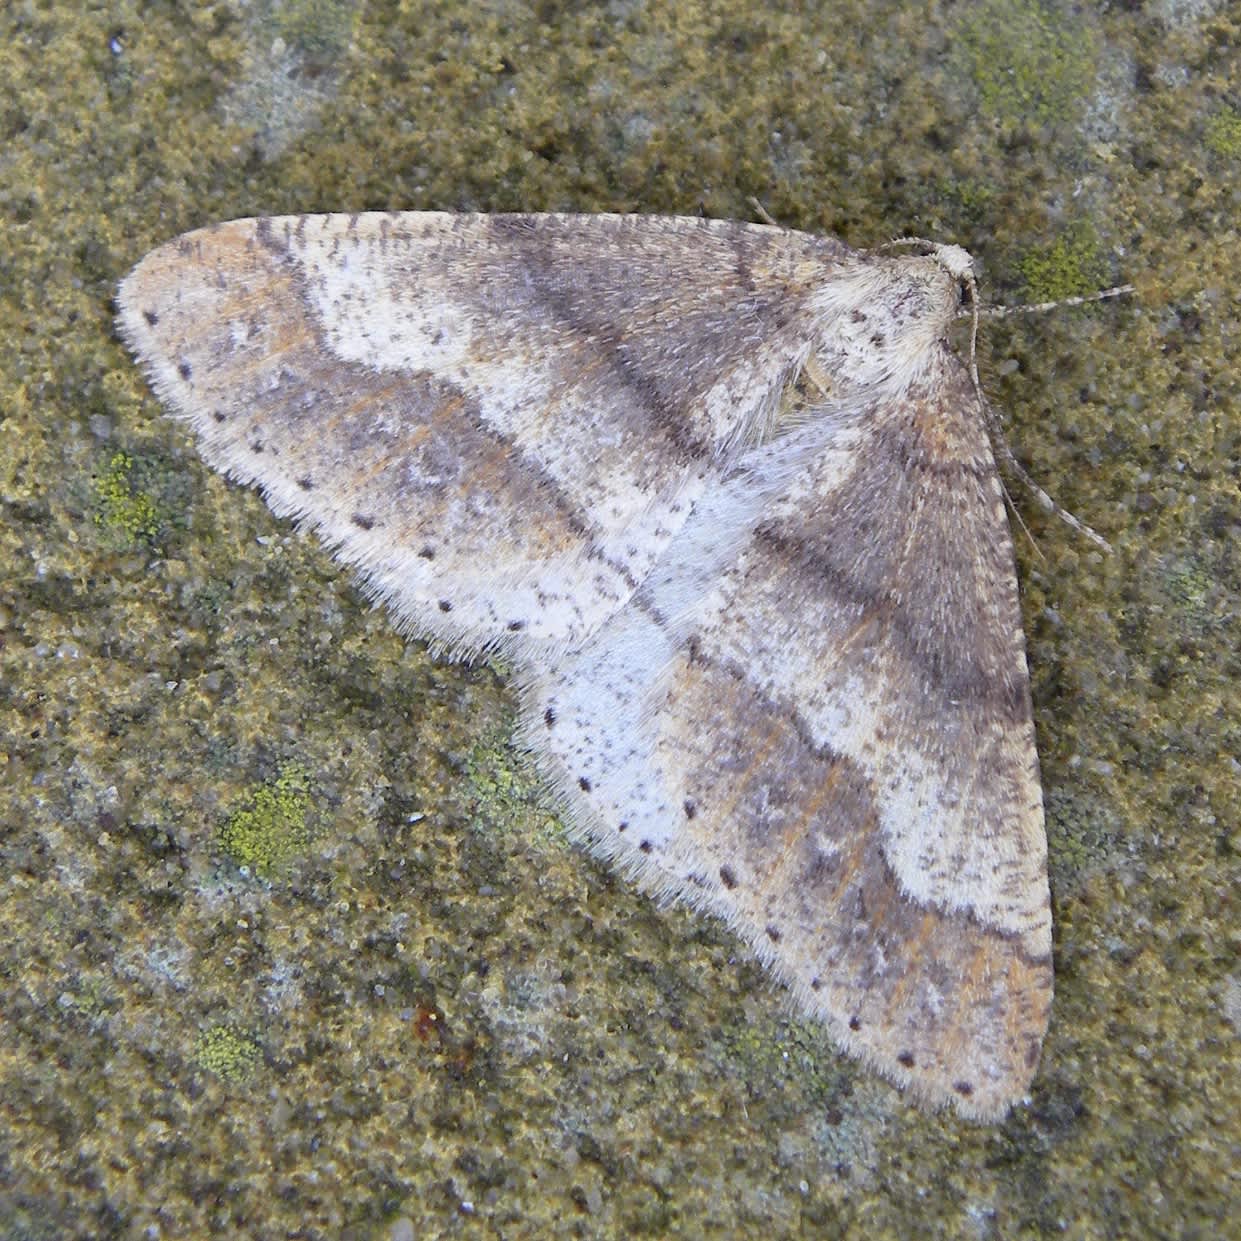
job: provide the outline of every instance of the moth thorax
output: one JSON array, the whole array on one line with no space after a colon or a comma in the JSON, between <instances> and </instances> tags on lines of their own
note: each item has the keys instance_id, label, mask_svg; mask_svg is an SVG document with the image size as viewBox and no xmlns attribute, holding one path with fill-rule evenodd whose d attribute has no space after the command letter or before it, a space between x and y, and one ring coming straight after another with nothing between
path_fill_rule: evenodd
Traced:
<instances>
[{"instance_id":1,"label":"moth thorax","mask_svg":"<svg viewBox=\"0 0 1241 1241\"><path fill-rule=\"evenodd\" d=\"M921 375L948 332L960 303L959 282L949 269L932 255L870 258L832 288L824 300L821 336L812 352L819 369L835 377L835 395L853 389L902 390Z\"/></svg>"}]
</instances>

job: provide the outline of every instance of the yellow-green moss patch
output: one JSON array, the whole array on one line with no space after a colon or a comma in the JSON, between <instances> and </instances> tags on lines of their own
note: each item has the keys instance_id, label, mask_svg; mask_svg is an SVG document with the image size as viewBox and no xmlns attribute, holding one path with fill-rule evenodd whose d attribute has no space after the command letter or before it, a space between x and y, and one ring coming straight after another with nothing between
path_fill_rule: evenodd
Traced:
<instances>
[{"instance_id":1,"label":"yellow-green moss patch","mask_svg":"<svg viewBox=\"0 0 1241 1241\"><path fill-rule=\"evenodd\" d=\"M1107 284L1107 264L1099 239L1091 227L1079 226L1069 230L1049 246L1032 251L1020 262L1019 267L1026 284L1026 295L1031 302L1052 301L1097 292Z\"/></svg>"},{"instance_id":2,"label":"yellow-green moss patch","mask_svg":"<svg viewBox=\"0 0 1241 1241\"><path fill-rule=\"evenodd\" d=\"M135 487L131 478L134 462L129 454L122 451L113 454L106 469L95 481L96 511L94 517L95 524L129 542L154 539L159 530L160 520L155 503L147 493Z\"/></svg>"},{"instance_id":3,"label":"yellow-green moss patch","mask_svg":"<svg viewBox=\"0 0 1241 1241\"><path fill-rule=\"evenodd\" d=\"M231 1085L240 1085L253 1076L261 1056L261 1048L256 1040L236 1026L223 1024L211 1027L201 1032L195 1044L194 1059L199 1068L220 1078Z\"/></svg>"},{"instance_id":4,"label":"yellow-green moss patch","mask_svg":"<svg viewBox=\"0 0 1241 1241\"><path fill-rule=\"evenodd\" d=\"M1095 39L1081 23L1034 0L985 0L981 4L965 7L954 40L955 55L966 75L974 82L983 112L1006 122L1043 125L1070 122L1078 116L1095 78Z\"/></svg>"},{"instance_id":5,"label":"yellow-green moss patch","mask_svg":"<svg viewBox=\"0 0 1241 1241\"><path fill-rule=\"evenodd\" d=\"M1232 108L1227 108L1211 118L1207 125L1205 137L1206 146L1217 154L1229 158L1241 157L1241 114Z\"/></svg>"},{"instance_id":6,"label":"yellow-green moss patch","mask_svg":"<svg viewBox=\"0 0 1241 1241\"><path fill-rule=\"evenodd\" d=\"M309 775L299 763L289 763L282 767L277 777L254 790L245 804L231 815L220 830L220 844L234 861L264 875L304 850L310 839L307 818L312 805Z\"/></svg>"}]
</instances>

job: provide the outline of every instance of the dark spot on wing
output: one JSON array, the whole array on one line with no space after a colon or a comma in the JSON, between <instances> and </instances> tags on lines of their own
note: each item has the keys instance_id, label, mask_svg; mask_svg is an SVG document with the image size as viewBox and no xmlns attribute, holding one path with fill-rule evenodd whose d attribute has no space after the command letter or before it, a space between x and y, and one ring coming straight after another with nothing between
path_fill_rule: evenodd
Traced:
<instances>
[{"instance_id":1,"label":"dark spot on wing","mask_svg":"<svg viewBox=\"0 0 1241 1241\"><path fill-rule=\"evenodd\" d=\"M453 611L453 606L451 602L447 600L440 600L438 605L441 612L447 613Z\"/></svg>"},{"instance_id":2,"label":"dark spot on wing","mask_svg":"<svg viewBox=\"0 0 1241 1241\"><path fill-rule=\"evenodd\" d=\"M188 361L182 360L178 365L178 371L184 381L189 381L192 375L192 367Z\"/></svg>"},{"instance_id":3,"label":"dark spot on wing","mask_svg":"<svg viewBox=\"0 0 1241 1241\"><path fill-rule=\"evenodd\" d=\"M373 530L375 523L374 519L362 514L354 513L351 518L352 523L361 529L366 531Z\"/></svg>"},{"instance_id":4,"label":"dark spot on wing","mask_svg":"<svg viewBox=\"0 0 1241 1241\"><path fill-rule=\"evenodd\" d=\"M578 778L578 785L581 790L588 793L591 791L592 787L591 781L586 777L583 776Z\"/></svg>"},{"instance_id":5,"label":"dark spot on wing","mask_svg":"<svg viewBox=\"0 0 1241 1241\"><path fill-rule=\"evenodd\" d=\"M157 312L153 310L148 309L143 311L143 316L147 323L153 327L158 323L159 319Z\"/></svg>"},{"instance_id":6,"label":"dark spot on wing","mask_svg":"<svg viewBox=\"0 0 1241 1241\"><path fill-rule=\"evenodd\" d=\"M305 476L297 480L297 484L303 491L310 491L314 489L314 482L310 477Z\"/></svg>"},{"instance_id":7,"label":"dark spot on wing","mask_svg":"<svg viewBox=\"0 0 1241 1241\"><path fill-rule=\"evenodd\" d=\"M898 1054L897 1059L900 1064L907 1068L913 1068L915 1064L915 1060L913 1054L907 1050Z\"/></svg>"},{"instance_id":8,"label":"dark spot on wing","mask_svg":"<svg viewBox=\"0 0 1241 1241\"><path fill-rule=\"evenodd\" d=\"M737 885L737 880L734 872L727 866L722 866L719 871L720 878L726 889L733 890Z\"/></svg>"}]
</instances>

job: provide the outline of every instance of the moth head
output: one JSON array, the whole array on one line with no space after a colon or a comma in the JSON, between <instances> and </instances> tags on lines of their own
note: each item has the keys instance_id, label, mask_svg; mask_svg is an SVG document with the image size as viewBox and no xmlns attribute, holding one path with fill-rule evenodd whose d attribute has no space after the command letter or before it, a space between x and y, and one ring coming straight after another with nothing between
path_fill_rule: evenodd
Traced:
<instances>
[{"instance_id":1,"label":"moth head","mask_svg":"<svg viewBox=\"0 0 1241 1241\"><path fill-rule=\"evenodd\" d=\"M943 300L950 300L955 296L957 314L971 314L977 304L977 274L975 262L969 252L959 245L938 243L919 238L905 237L896 239L881 248L887 252L907 247L913 251L912 258L925 261L921 264L909 264L909 271L920 265L925 270L933 269L932 281L943 292ZM902 266L899 257L895 265Z\"/></svg>"},{"instance_id":2,"label":"moth head","mask_svg":"<svg viewBox=\"0 0 1241 1241\"><path fill-rule=\"evenodd\" d=\"M952 325L964 309L974 310L975 286L972 257L959 246L917 242L919 254L858 254L845 279L834 281L823 290L824 325L823 368L839 377L845 388L887 386L902 389L920 377L945 347Z\"/></svg>"},{"instance_id":3,"label":"moth head","mask_svg":"<svg viewBox=\"0 0 1241 1241\"><path fill-rule=\"evenodd\" d=\"M925 283L928 299L925 313L937 318L948 312L951 318L972 314L977 306L977 274L973 258L963 247L953 244L944 244L913 238L902 238L890 243L888 249L898 246L910 246L916 253L903 260L894 259L895 266L914 280L916 272Z\"/></svg>"},{"instance_id":4,"label":"moth head","mask_svg":"<svg viewBox=\"0 0 1241 1241\"><path fill-rule=\"evenodd\" d=\"M975 287L976 277L974 262L971 255L962 247L952 244L926 243L928 248L924 251L936 260L959 284L971 290Z\"/></svg>"}]
</instances>

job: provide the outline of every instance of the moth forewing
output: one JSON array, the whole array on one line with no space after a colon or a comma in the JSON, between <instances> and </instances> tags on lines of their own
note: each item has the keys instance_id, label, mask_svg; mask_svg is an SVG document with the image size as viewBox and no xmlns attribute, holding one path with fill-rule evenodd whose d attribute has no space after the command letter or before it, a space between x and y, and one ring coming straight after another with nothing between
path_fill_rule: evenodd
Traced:
<instances>
[{"instance_id":1,"label":"moth forewing","mask_svg":"<svg viewBox=\"0 0 1241 1241\"><path fill-rule=\"evenodd\" d=\"M409 632L460 658L501 649L523 680L524 735L581 838L653 893L680 897L725 919L845 1049L928 1103L994 1121L1024 1094L1036 1067L1051 1000L1050 922L1041 800L1011 542L976 385L946 343L968 257L955 246L903 257L854 251L835 240L759 225L685 218L378 213L239 220L186 235L149 255L120 286L120 329L172 413L190 427L210 464L262 490L273 510L313 528Z\"/></svg>"}]
</instances>

